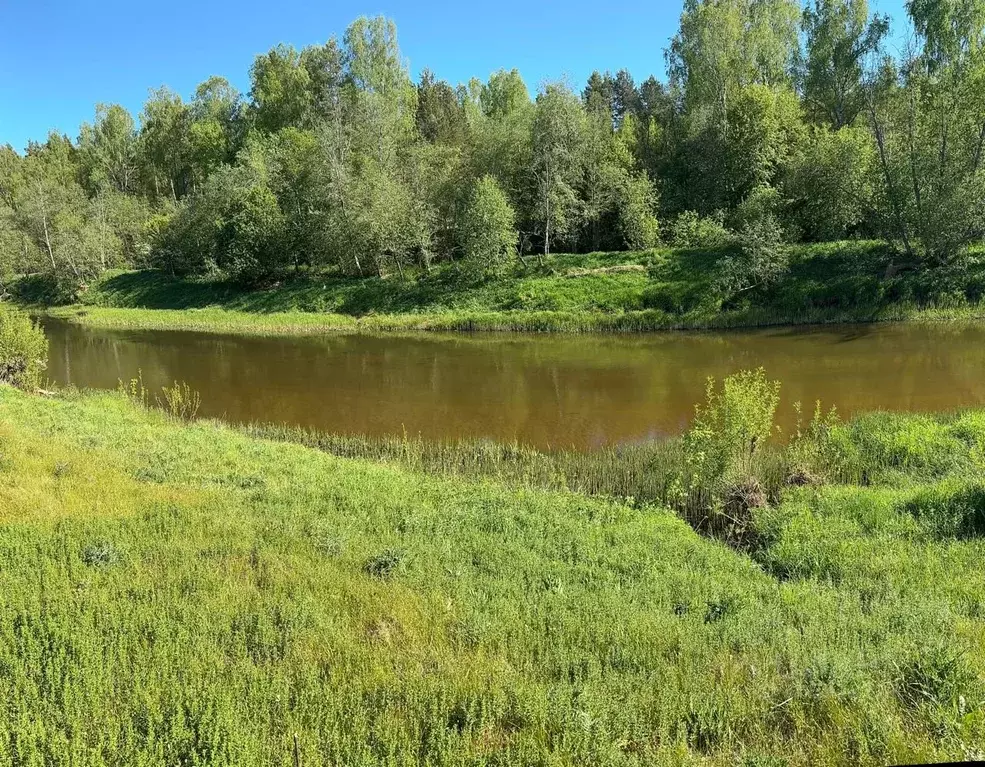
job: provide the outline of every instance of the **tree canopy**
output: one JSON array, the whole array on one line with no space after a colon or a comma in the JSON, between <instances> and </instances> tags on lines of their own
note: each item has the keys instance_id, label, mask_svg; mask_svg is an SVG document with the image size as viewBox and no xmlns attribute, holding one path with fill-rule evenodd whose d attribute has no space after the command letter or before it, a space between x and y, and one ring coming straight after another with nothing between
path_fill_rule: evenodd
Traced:
<instances>
[{"instance_id":1,"label":"tree canopy","mask_svg":"<svg viewBox=\"0 0 985 767\"><path fill-rule=\"evenodd\" d=\"M667 78L636 81L626 69L595 71L581 89L563 81L546 82L533 94L515 68L454 85L425 68L415 83L399 46L396 25L384 17L356 19L339 37L300 50L281 44L254 59L248 93L242 96L221 76L208 77L188 99L165 87L152 90L138 117L116 104L100 104L74 140L55 133L20 152L0 147L0 282L17 272L48 272L67 295L75 295L106 268L150 266L176 273L216 273L254 285L297 271L335 270L346 275L403 276L443 260L480 271L527 254L564 250L635 249L713 239L739 248L728 263L739 286L770 280L789 241L881 236L897 244L907 266L925 269L960 267L970 245L985 234L985 4L979 0L912 0L906 5L914 43L897 56L885 50L890 18L872 15L862 0L714 0L685 0L678 31L665 52Z\"/></svg>"}]
</instances>

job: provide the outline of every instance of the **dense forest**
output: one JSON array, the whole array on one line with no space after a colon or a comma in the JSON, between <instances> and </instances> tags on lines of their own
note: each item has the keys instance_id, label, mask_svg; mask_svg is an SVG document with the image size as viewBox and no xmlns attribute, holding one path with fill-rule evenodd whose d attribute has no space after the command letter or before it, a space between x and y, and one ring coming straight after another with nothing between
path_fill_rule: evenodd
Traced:
<instances>
[{"instance_id":1,"label":"dense forest","mask_svg":"<svg viewBox=\"0 0 985 767\"><path fill-rule=\"evenodd\" d=\"M253 285L267 284L293 272L336 270L345 275L403 276L451 260L467 273L488 275L515 258L536 259L553 252L734 245L721 267L720 282L731 292L769 283L784 273L789 243L884 237L899 250L891 269L956 270L985 229L985 0L908 0L906 20L873 15L861 0L699 0L686 0L678 31L665 51L666 77L636 83L628 71L593 73L582 89L564 81L542 83L534 96L516 69L454 86L425 70L415 84L398 47L395 24L386 18L359 18L338 38L299 50L280 44L252 62L249 94L240 94L223 77L209 77L187 101L168 88L153 90L137 118L119 105L101 104L75 140L54 133L21 152L0 146L0 283L25 272L49 275L65 297L75 297L106 269L156 268L178 275L215 275Z\"/></svg>"}]
</instances>

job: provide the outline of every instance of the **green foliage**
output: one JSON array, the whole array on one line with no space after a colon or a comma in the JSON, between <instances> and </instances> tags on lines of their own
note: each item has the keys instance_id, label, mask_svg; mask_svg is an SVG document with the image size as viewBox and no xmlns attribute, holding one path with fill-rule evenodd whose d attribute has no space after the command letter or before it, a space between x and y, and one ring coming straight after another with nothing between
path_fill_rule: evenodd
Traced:
<instances>
[{"instance_id":1,"label":"green foliage","mask_svg":"<svg viewBox=\"0 0 985 767\"><path fill-rule=\"evenodd\" d=\"M803 23L806 53L801 74L805 107L815 123L830 125L835 132L853 124L864 108L866 96L863 83L866 57L877 51L889 28L888 17L868 18L868 3L864 0L811 0L804 8Z\"/></svg>"},{"instance_id":2,"label":"green foliage","mask_svg":"<svg viewBox=\"0 0 985 767\"><path fill-rule=\"evenodd\" d=\"M787 479L794 484L816 484L844 475L848 459L844 452L844 444L834 437L841 421L834 406L827 411L823 410L820 401L816 401L813 415L805 425L803 418L802 403L793 403L796 414L796 424L786 449L787 461L790 468Z\"/></svg>"},{"instance_id":3,"label":"green foliage","mask_svg":"<svg viewBox=\"0 0 985 767\"><path fill-rule=\"evenodd\" d=\"M757 545L741 553L706 539L658 507L528 488L520 470L512 488L479 477L465 453L427 445L434 462L405 470L397 453L372 455L396 465L338 458L294 445L253 439L211 422L185 425L107 395L30 396L8 389L0 394L5 479L12 488L0 527L1 661L7 673L0 754L9 762L45 759L100 765L109 751L127 763L272 764L337 762L362 766L386 762L614 764L701 762L712 764L884 764L969 758L985 737L981 717L982 543L978 537L927 536L901 504L915 494L897 483L793 488L750 515ZM980 413L938 419L963 439L982 434ZM582 454L599 477L616 475L619 462ZM509 446L485 446L489 458L512 460ZM648 473L665 474L679 459L669 454ZM893 429L906 430L908 416L897 416ZM36 719L63 724L37 729Z\"/></svg>"},{"instance_id":4,"label":"green foliage","mask_svg":"<svg viewBox=\"0 0 985 767\"><path fill-rule=\"evenodd\" d=\"M880 157L880 186L878 200L883 231L902 245L908 256L932 268L964 264L970 244L980 239L985 231L985 169L982 165L985 116L982 110L981 88L985 77L985 55L981 46L985 17L977 2L961 8L951 3L920 3L912 3L907 7L915 29L918 49L898 63L886 64L874 79L868 111Z\"/></svg>"},{"instance_id":5,"label":"green foliage","mask_svg":"<svg viewBox=\"0 0 985 767\"><path fill-rule=\"evenodd\" d=\"M136 191L138 176L138 143L136 127L132 115L120 105L99 104L96 108L96 115L93 124L83 123L80 130L79 147L82 174L90 190L111 189L124 194Z\"/></svg>"},{"instance_id":6,"label":"green foliage","mask_svg":"<svg viewBox=\"0 0 985 767\"><path fill-rule=\"evenodd\" d=\"M581 174L583 158L581 153L584 115L579 101L564 83L548 83L537 97L532 129L532 170L536 183L534 213L544 244L543 251L545 255L550 253L552 238L564 242L578 226L578 199L576 191L576 179Z\"/></svg>"},{"instance_id":7,"label":"green foliage","mask_svg":"<svg viewBox=\"0 0 985 767\"><path fill-rule=\"evenodd\" d=\"M785 235L777 219L772 213L753 206L749 211L750 218L744 222L737 238L738 252L728 256L720 262L716 281L718 289L723 295L733 297L745 291L759 287L768 287L779 282L788 270L791 250L785 239Z\"/></svg>"},{"instance_id":8,"label":"green foliage","mask_svg":"<svg viewBox=\"0 0 985 767\"><path fill-rule=\"evenodd\" d=\"M515 214L506 196L500 188L494 177L487 175L478 180L474 186L464 213L460 233L462 254L473 270L494 272L500 271L515 257L517 242L517 232L515 226Z\"/></svg>"},{"instance_id":9,"label":"green foliage","mask_svg":"<svg viewBox=\"0 0 985 767\"><path fill-rule=\"evenodd\" d=\"M255 58L245 99L223 77L208 77L188 102L166 87L151 91L138 121L120 105L98 105L93 123L81 125L78 141L54 134L21 153L0 148L0 278L44 272L63 300L79 300L106 270L155 266L174 274L222 276L256 288L302 274L413 279L413 273L455 260L463 247L463 213L475 186L492 177L513 211L518 255L656 248L662 234L675 247L725 248L734 238L712 220L743 236L747 258L729 262L732 288L770 285L782 256L762 207L763 190L775 190L769 213L787 240L822 241L879 234L905 254L887 267L887 280L900 268L927 270L940 282L968 266L973 244L985 235L982 87L985 77L984 16L975 4L917 2L906 5L915 35L913 48L895 58L883 55L889 19L870 16L865 0L811 0L802 11L795 0L687 0L667 55L668 85L651 76L638 85L628 72L593 72L580 97L565 82L547 82L534 100L515 68L453 87L425 69L415 85L399 47L395 23L383 17L357 19L339 36L299 50L281 44ZM652 304L680 307L656 288Z\"/></svg>"},{"instance_id":10,"label":"green foliage","mask_svg":"<svg viewBox=\"0 0 985 767\"><path fill-rule=\"evenodd\" d=\"M715 505L722 501L722 493L732 483L749 482L753 476L754 460L775 432L774 418L779 399L780 383L768 380L762 368L754 371L744 371L725 377L720 391L712 378L707 381L705 404L696 406L694 421L683 438L682 447L684 466L674 489L679 507L692 518L715 511Z\"/></svg>"},{"instance_id":11,"label":"green foliage","mask_svg":"<svg viewBox=\"0 0 985 767\"><path fill-rule=\"evenodd\" d=\"M655 213L657 200L652 184L645 176L637 175L628 178L623 186L618 203L620 226L625 245L632 250L640 250L654 247L659 243L660 229Z\"/></svg>"},{"instance_id":12,"label":"green foliage","mask_svg":"<svg viewBox=\"0 0 985 767\"><path fill-rule=\"evenodd\" d=\"M670 243L677 248L690 248L711 249L723 247L732 241L733 236L725 227L721 217L703 217L693 211L684 211L674 221L670 230Z\"/></svg>"},{"instance_id":13,"label":"green foliage","mask_svg":"<svg viewBox=\"0 0 985 767\"><path fill-rule=\"evenodd\" d=\"M820 128L813 130L801 156L797 161L784 184L784 191L791 199L796 223L806 240L820 241L841 239L854 232L864 223L874 201L873 185L876 159L876 153L867 130L859 127L846 127L836 131Z\"/></svg>"},{"instance_id":14,"label":"green foliage","mask_svg":"<svg viewBox=\"0 0 985 767\"><path fill-rule=\"evenodd\" d=\"M785 0L780 2L760 3L737 0L714 2L707 0L688 0L682 12L679 31L673 39L667 54L671 82L683 91L687 106L697 113L703 108L718 111L727 110L736 92L747 85L760 84L772 87L787 82L797 50L797 24L800 10L796 3Z\"/></svg>"},{"instance_id":15,"label":"green foliage","mask_svg":"<svg viewBox=\"0 0 985 767\"><path fill-rule=\"evenodd\" d=\"M24 389L31 390L38 388L42 381L41 377L47 363L48 345L43 332L31 319L27 314L4 304L0 304L0 382Z\"/></svg>"}]
</instances>

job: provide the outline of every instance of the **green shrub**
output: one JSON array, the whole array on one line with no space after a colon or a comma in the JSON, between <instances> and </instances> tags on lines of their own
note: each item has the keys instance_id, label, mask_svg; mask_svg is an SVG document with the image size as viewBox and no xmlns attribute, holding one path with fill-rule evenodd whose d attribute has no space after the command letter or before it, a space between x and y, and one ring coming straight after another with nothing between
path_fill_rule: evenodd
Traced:
<instances>
[{"instance_id":1,"label":"green shrub","mask_svg":"<svg viewBox=\"0 0 985 767\"><path fill-rule=\"evenodd\" d=\"M779 398L780 383L767 380L764 369L742 371L724 378L721 390L716 389L714 378L708 378L705 404L696 406L694 423L683 438L683 468L672 492L679 506L687 515L704 514L713 511L734 496L757 499L756 505L761 505L759 484L753 477L754 459L774 431L774 418Z\"/></svg>"},{"instance_id":2,"label":"green shrub","mask_svg":"<svg viewBox=\"0 0 985 767\"><path fill-rule=\"evenodd\" d=\"M786 452L788 468L788 482L795 485L816 484L823 480L839 476L844 473L848 459L842 443L834 437L840 419L834 406L826 412L822 409L820 401L816 401L813 415L808 423L804 426L802 406L800 402L793 403L797 421Z\"/></svg>"},{"instance_id":3,"label":"green shrub","mask_svg":"<svg viewBox=\"0 0 985 767\"><path fill-rule=\"evenodd\" d=\"M465 260L471 265L473 272L499 272L515 257L518 234L515 225L515 213L507 197L493 177L486 175L476 181L461 222L459 236Z\"/></svg>"},{"instance_id":4,"label":"green shrub","mask_svg":"<svg viewBox=\"0 0 985 767\"><path fill-rule=\"evenodd\" d=\"M720 260L716 282L719 292L727 296L736 294L757 287L768 287L777 283L789 270L791 247L784 240L784 233L778 221L772 214L767 213L744 224L738 237L739 252Z\"/></svg>"},{"instance_id":5,"label":"green shrub","mask_svg":"<svg viewBox=\"0 0 985 767\"><path fill-rule=\"evenodd\" d=\"M47 352L47 341L42 330L23 312L7 306L0 306L0 381L24 389L35 389L40 385L42 373L46 366Z\"/></svg>"},{"instance_id":6,"label":"green shrub","mask_svg":"<svg viewBox=\"0 0 985 767\"><path fill-rule=\"evenodd\" d=\"M676 248L717 248L726 246L732 242L733 236L725 227L721 216L704 217L693 211L685 211L678 216L670 227L670 244Z\"/></svg>"}]
</instances>

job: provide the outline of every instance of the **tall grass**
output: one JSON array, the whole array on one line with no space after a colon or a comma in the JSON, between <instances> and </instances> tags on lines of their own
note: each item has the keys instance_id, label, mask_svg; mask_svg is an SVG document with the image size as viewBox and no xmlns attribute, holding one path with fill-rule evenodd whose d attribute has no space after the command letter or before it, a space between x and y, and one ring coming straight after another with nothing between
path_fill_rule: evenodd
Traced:
<instances>
[{"instance_id":1,"label":"tall grass","mask_svg":"<svg viewBox=\"0 0 985 767\"><path fill-rule=\"evenodd\" d=\"M831 436L868 476L867 483L792 486L752 513L758 544L742 553L700 536L672 513L569 492L539 490L492 481L489 466L551 460L522 450L489 448L468 459L449 449L409 450L403 444L336 443L334 450L377 450L401 465L337 457L297 445L258 439L212 422L186 423L109 394L37 397L0 386L0 696L0 762L6 764L389 765L887 764L976 757L985 747L984 548L975 523L952 524L973 497L954 489L971 479L985 441L985 419L979 411L942 417L873 416L836 427ZM410 462L448 468L448 477L405 468ZM472 480L459 473L487 466Z\"/></svg>"},{"instance_id":2,"label":"tall grass","mask_svg":"<svg viewBox=\"0 0 985 767\"><path fill-rule=\"evenodd\" d=\"M36 389L41 383L41 376L46 366L47 354L47 341L42 330L23 312L8 305L0 304L0 382L26 389Z\"/></svg>"}]
</instances>

